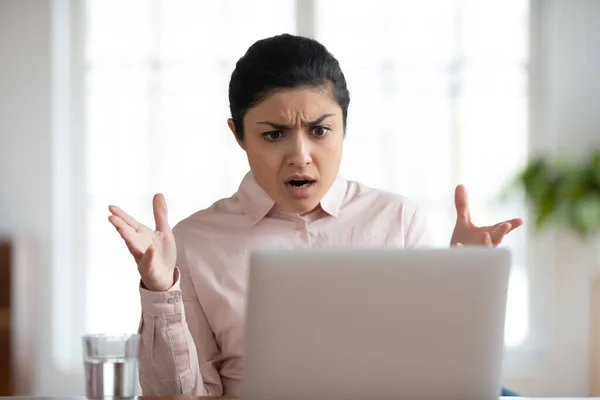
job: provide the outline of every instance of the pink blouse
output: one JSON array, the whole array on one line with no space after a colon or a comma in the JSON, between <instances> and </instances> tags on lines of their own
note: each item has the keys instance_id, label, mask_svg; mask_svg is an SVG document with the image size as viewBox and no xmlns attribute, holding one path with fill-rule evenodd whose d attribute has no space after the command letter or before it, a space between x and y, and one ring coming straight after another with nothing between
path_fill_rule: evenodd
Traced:
<instances>
[{"instance_id":1,"label":"pink blouse","mask_svg":"<svg viewBox=\"0 0 600 400\"><path fill-rule=\"evenodd\" d=\"M338 177L316 211L303 216L281 212L248 172L234 196L216 202L208 209L199 211L178 223L174 230L178 250L177 263L178 278L173 287L167 292L153 292L140 288L142 313L139 332L141 336L140 361L140 382L144 395L218 395L239 396L243 350L243 340L246 280L249 252L260 247L278 248L323 247L356 245L367 246L391 246L405 248L430 245L426 223L417 206L405 197L373 189L356 182Z\"/></svg>"}]
</instances>

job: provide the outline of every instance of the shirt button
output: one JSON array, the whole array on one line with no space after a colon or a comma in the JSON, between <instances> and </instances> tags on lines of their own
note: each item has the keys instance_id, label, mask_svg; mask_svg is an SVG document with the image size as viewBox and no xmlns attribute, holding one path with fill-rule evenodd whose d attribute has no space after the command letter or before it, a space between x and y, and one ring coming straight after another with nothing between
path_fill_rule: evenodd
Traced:
<instances>
[{"instance_id":1,"label":"shirt button","mask_svg":"<svg viewBox=\"0 0 600 400\"><path fill-rule=\"evenodd\" d=\"M168 304L174 304L175 302L176 301L172 298L169 298L167 301Z\"/></svg>"}]
</instances>

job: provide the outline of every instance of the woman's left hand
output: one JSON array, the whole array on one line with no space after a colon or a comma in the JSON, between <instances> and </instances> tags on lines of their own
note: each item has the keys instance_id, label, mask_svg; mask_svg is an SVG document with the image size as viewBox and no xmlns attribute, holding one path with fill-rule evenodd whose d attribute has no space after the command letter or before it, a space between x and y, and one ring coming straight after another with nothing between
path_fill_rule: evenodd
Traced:
<instances>
[{"instance_id":1,"label":"woman's left hand","mask_svg":"<svg viewBox=\"0 0 600 400\"><path fill-rule=\"evenodd\" d=\"M523 220L519 218L503 221L491 226L478 227L472 223L469 210L468 199L466 188L462 185L458 185L455 191L455 203L457 214L457 220L453 232L450 245L452 246L461 245L465 246L482 245L493 247L498 246L502 241L505 235L523 224Z\"/></svg>"}]
</instances>

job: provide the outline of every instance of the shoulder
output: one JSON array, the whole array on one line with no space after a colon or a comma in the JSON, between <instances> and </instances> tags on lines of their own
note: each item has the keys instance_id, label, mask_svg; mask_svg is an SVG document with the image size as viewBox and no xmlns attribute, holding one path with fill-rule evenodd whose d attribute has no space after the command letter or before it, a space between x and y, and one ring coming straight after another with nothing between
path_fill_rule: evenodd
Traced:
<instances>
[{"instance_id":1,"label":"shoulder","mask_svg":"<svg viewBox=\"0 0 600 400\"><path fill-rule=\"evenodd\" d=\"M197 284L201 284L200 281L205 282L213 274L217 273L218 266L222 265L220 258L225 257L232 252L238 251L236 246L232 244L238 232L243 231L242 227L250 224L240 205L236 195L229 198L220 199L207 208L195 212L177 223L173 228L177 251L177 263L183 276L192 276Z\"/></svg>"},{"instance_id":2,"label":"shoulder","mask_svg":"<svg viewBox=\"0 0 600 400\"><path fill-rule=\"evenodd\" d=\"M374 188L356 181L348 181L347 192L345 203L348 205L357 204L362 208L372 208L374 211L396 213L408 220L412 219L416 213L420 212L420 208L417 203L410 198L404 195Z\"/></svg>"},{"instance_id":3,"label":"shoulder","mask_svg":"<svg viewBox=\"0 0 600 400\"><path fill-rule=\"evenodd\" d=\"M377 221L381 226L385 226L391 234L395 233L402 236L405 247L412 247L428 245L430 240L429 224L423 208L414 200L405 195L377 189L356 181L348 181L347 193L345 204L351 213L360 213L363 219L371 221Z\"/></svg>"},{"instance_id":4,"label":"shoulder","mask_svg":"<svg viewBox=\"0 0 600 400\"><path fill-rule=\"evenodd\" d=\"M195 212L177 223L173 228L173 232L177 242L183 244L191 240L205 239L223 235L231 232L235 227L240 225L246 218L236 194L231 197L220 199L207 208Z\"/></svg>"}]
</instances>

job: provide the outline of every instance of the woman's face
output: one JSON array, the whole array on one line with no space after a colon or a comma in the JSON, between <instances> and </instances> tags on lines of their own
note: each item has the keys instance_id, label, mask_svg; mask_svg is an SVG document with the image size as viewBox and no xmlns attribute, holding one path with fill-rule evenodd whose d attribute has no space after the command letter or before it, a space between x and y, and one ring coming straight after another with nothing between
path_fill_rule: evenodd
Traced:
<instances>
[{"instance_id":1,"label":"woman's face","mask_svg":"<svg viewBox=\"0 0 600 400\"><path fill-rule=\"evenodd\" d=\"M303 214L311 211L317 207L337 176L341 160L344 134L342 110L325 89L290 89L275 92L247 112L244 121L244 138L240 145L245 151L254 177L263 190L285 211ZM233 124L230 119L229 125L233 132Z\"/></svg>"}]
</instances>

